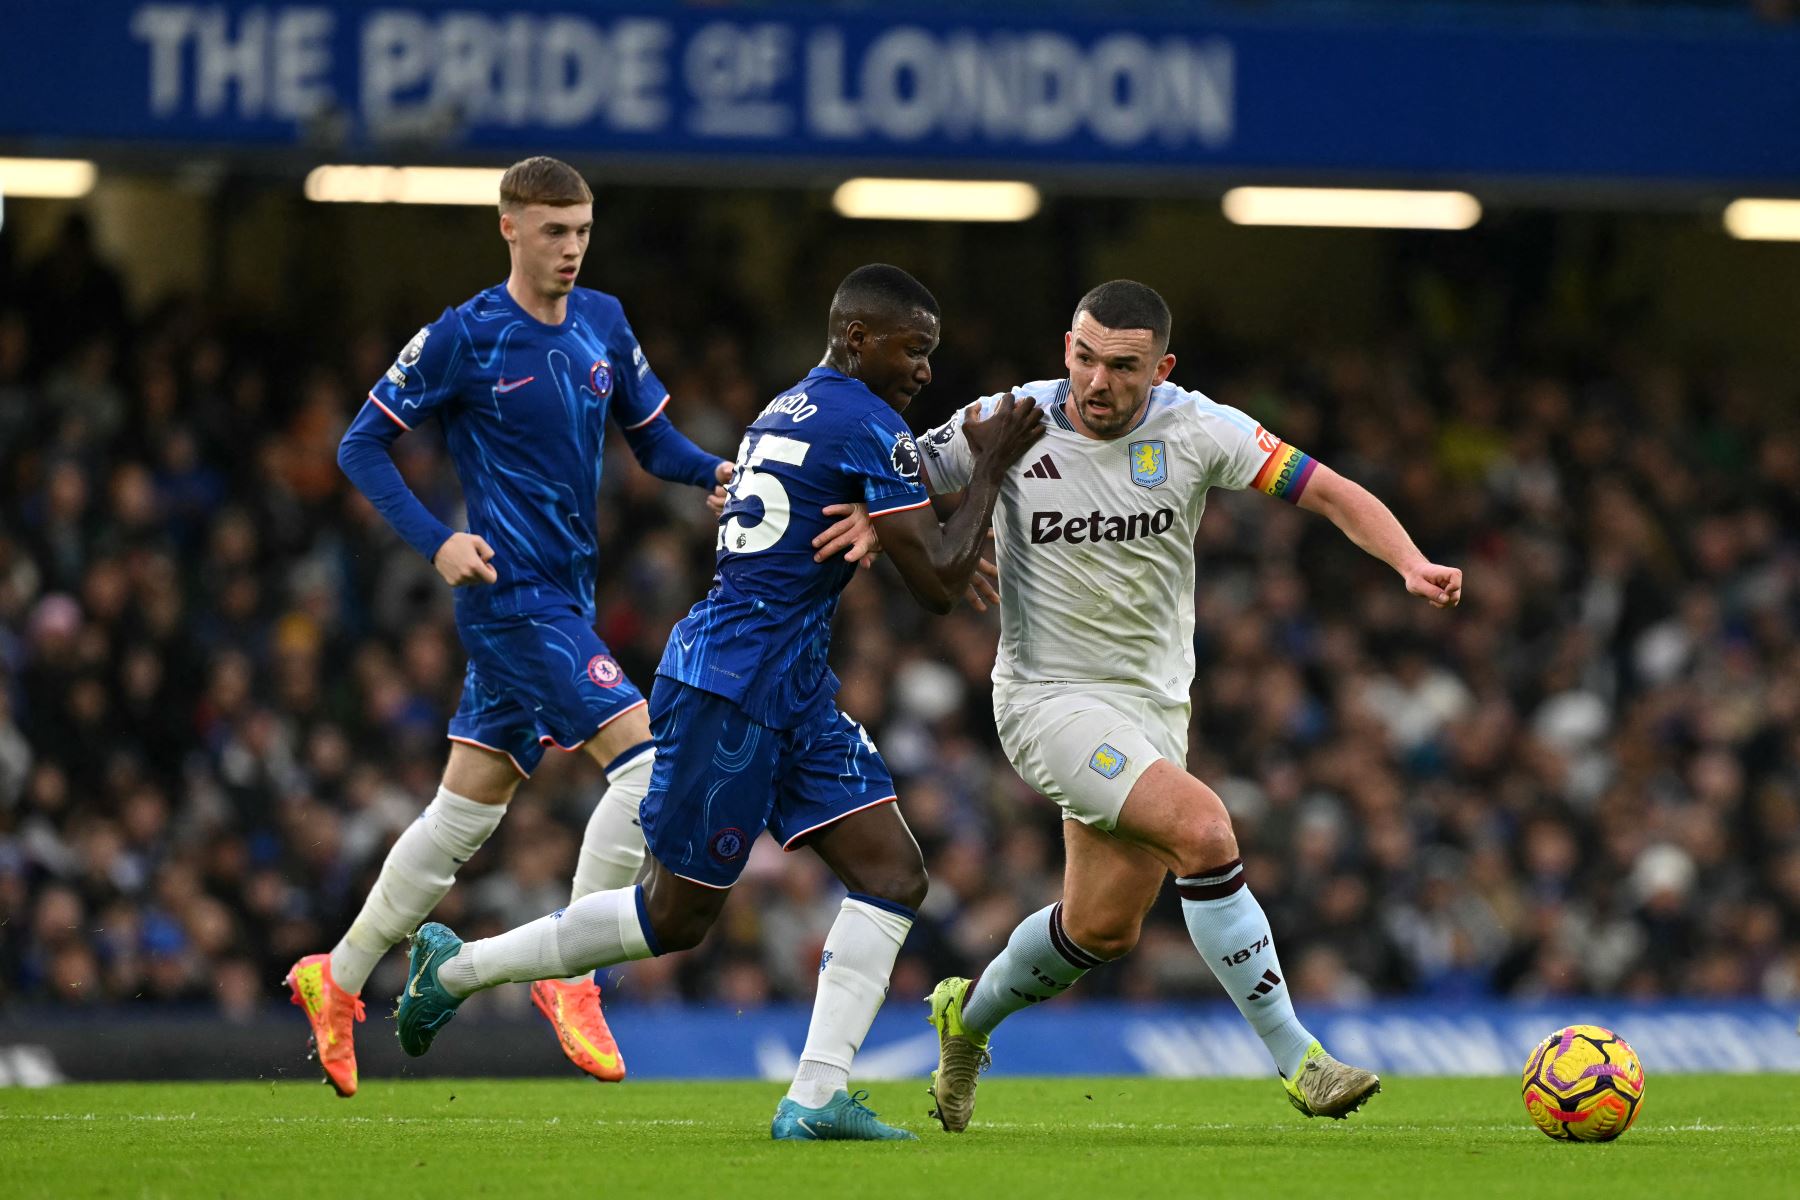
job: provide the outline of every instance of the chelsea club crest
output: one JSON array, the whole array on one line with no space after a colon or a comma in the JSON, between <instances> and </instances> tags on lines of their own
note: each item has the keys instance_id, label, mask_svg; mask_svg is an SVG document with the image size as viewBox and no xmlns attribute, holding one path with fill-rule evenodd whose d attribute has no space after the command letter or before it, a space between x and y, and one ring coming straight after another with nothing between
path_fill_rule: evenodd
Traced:
<instances>
[{"instance_id":1,"label":"chelsea club crest","mask_svg":"<svg viewBox=\"0 0 1800 1200\"><path fill-rule=\"evenodd\" d=\"M1128 448L1132 482L1146 488L1153 488L1168 481L1168 474L1164 441L1159 440L1131 442Z\"/></svg>"},{"instance_id":2,"label":"chelsea club crest","mask_svg":"<svg viewBox=\"0 0 1800 1200\"><path fill-rule=\"evenodd\" d=\"M597 397L604 398L609 394L613 386L613 374L612 369L605 359L597 359L593 364L590 370L590 388Z\"/></svg>"},{"instance_id":3,"label":"chelsea club crest","mask_svg":"<svg viewBox=\"0 0 1800 1200\"><path fill-rule=\"evenodd\" d=\"M750 848L751 841L742 831L734 827L729 827L715 833L709 841L708 846L709 852L714 859L723 864L734 862L744 857Z\"/></svg>"}]
</instances>

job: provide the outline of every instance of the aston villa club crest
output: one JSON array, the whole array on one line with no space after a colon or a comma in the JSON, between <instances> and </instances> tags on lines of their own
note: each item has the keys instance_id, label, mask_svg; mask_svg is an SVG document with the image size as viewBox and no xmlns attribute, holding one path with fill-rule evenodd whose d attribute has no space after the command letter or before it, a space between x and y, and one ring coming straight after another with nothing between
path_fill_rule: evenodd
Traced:
<instances>
[{"instance_id":1,"label":"aston villa club crest","mask_svg":"<svg viewBox=\"0 0 1800 1200\"><path fill-rule=\"evenodd\" d=\"M1146 488L1153 488L1166 482L1168 478L1165 444L1161 439L1129 443L1129 453L1132 482Z\"/></svg>"},{"instance_id":2,"label":"aston villa club crest","mask_svg":"<svg viewBox=\"0 0 1800 1200\"><path fill-rule=\"evenodd\" d=\"M603 359L598 359L593 364L590 370L590 388L597 397L604 398L610 394L613 386L613 372L609 364Z\"/></svg>"},{"instance_id":3,"label":"aston villa club crest","mask_svg":"<svg viewBox=\"0 0 1800 1200\"><path fill-rule=\"evenodd\" d=\"M1089 767L1108 780L1118 777L1125 768L1128 762L1127 756L1108 743L1102 743L1093 753L1090 758Z\"/></svg>"}]
</instances>

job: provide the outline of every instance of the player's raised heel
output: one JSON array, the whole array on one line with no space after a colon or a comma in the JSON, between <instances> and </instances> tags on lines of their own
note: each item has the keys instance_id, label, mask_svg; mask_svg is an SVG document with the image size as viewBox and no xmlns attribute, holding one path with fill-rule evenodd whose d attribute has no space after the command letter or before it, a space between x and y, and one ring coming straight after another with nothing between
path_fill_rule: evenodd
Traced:
<instances>
[{"instance_id":1,"label":"player's raised heel","mask_svg":"<svg viewBox=\"0 0 1800 1200\"><path fill-rule=\"evenodd\" d=\"M413 1057L421 1056L429 1050L437 1034L453 1017L463 998L452 996L437 979L438 968L458 953L463 943L449 928L432 921L420 927L410 941L408 965L409 980L395 1013L398 1040L404 1052Z\"/></svg>"},{"instance_id":2,"label":"player's raised heel","mask_svg":"<svg viewBox=\"0 0 1800 1200\"><path fill-rule=\"evenodd\" d=\"M353 1096L358 1089L358 1073L353 1042L354 1023L364 1021L365 1011L362 999L338 986L332 976L329 955L321 953L303 957L291 967L284 980L290 990L292 1003L302 1008L309 1022L313 1052L338 1095L345 1098Z\"/></svg>"},{"instance_id":3,"label":"player's raised heel","mask_svg":"<svg viewBox=\"0 0 1800 1200\"><path fill-rule=\"evenodd\" d=\"M1307 1117L1320 1116L1342 1119L1358 1109L1380 1090L1380 1079L1372 1072L1343 1063L1326 1053L1319 1042L1313 1041L1301 1066L1294 1076L1283 1081L1290 1102Z\"/></svg>"},{"instance_id":4,"label":"player's raised heel","mask_svg":"<svg viewBox=\"0 0 1800 1200\"><path fill-rule=\"evenodd\" d=\"M919 1140L913 1132L883 1123L876 1114L862 1103L868 1096L868 1091L859 1091L853 1095L840 1088L827 1104L818 1108L808 1108L789 1098L782 1098L771 1124L771 1139L776 1140Z\"/></svg>"},{"instance_id":5,"label":"player's raised heel","mask_svg":"<svg viewBox=\"0 0 1800 1200\"><path fill-rule=\"evenodd\" d=\"M962 1022L963 1005L971 985L971 980L953 977L941 981L927 998L930 1008L927 1020L938 1032L940 1040L940 1059L938 1068L933 1071L928 1091L935 1103L934 1115L947 1132L960 1133L966 1129L971 1119L978 1076L991 1062L987 1037L969 1032Z\"/></svg>"}]
</instances>

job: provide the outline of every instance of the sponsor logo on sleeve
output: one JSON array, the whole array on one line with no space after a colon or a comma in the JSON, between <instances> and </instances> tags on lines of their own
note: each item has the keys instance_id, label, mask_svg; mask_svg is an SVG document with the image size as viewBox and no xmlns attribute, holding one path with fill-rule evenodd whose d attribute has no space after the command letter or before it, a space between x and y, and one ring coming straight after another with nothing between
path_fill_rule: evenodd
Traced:
<instances>
[{"instance_id":1,"label":"sponsor logo on sleeve","mask_svg":"<svg viewBox=\"0 0 1800 1200\"><path fill-rule=\"evenodd\" d=\"M947 423L928 432L923 439L922 447L925 453L935 459L940 458L942 449L954 439L957 431L954 423Z\"/></svg>"},{"instance_id":2,"label":"sponsor logo on sleeve","mask_svg":"<svg viewBox=\"0 0 1800 1200\"><path fill-rule=\"evenodd\" d=\"M896 439L890 451L890 461L893 468L900 477L907 480L917 480L920 472L920 456L917 444L909 433L902 432Z\"/></svg>"},{"instance_id":3,"label":"sponsor logo on sleeve","mask_svg":"<svg viewBox=\"0 0 1800 1200\"><path fill-rule=\"evenodd\" d=\"M404 386L407 381L406 371L419 361L430 331L428 326L421 328L402 349L395 362L386 373L386 377L396 386Z\"/></svg>"}]
</instances>

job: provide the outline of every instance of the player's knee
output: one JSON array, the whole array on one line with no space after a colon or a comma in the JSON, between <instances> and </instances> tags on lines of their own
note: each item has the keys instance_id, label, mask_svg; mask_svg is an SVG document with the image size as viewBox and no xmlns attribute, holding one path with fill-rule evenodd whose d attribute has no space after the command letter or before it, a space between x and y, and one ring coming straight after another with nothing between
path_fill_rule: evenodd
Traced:
<instances>
[{"instance_id":1,"label":"player's knee","mask_svg":"<svg viewBox=\"0 0 1800 1200\"><path fill-rule=\"evenodd\" d=\"M1086 919L1070 913L1065 902L1063 917L1063 930L1078 948L1095 958L1109 961L1122 957L1136 947L1141 931L1141 919L1126 919L1097 914Z\"/></svg>"},{"instance_id":2,"label":"player's knee","mask_svg":"<svg viewBox=\"0 0 1800 1200\"><path fill-rule=\"evenodd\" d=\"M893 895L889 898L915 912L922 906L929 889L929 878L921 859L909 869L903 871L892 881Z\"/></svg>"},{"instance_id":3,"label":"player's knee","mask_svg":"<svg viewBox=\"0 0 1800 1200\"><path fill-rule=\"evenodd\" d=\"M883 864L861 872L858 879L849 884L851 891L902 906L916 912L922 904L928 892L929 879L922 860L917 858L909 862Z\"/></svg>"},{"instance_id":4,"label":"player's knee","mask_svg":"<svg viewBox=\"0 0 1800 1200\"><path fill-rule=\"evenodd\" d=\"M1226 864L1239 857L1238 845L1228 816L1221 812L1196 818L1185 827L1177 849L1182 875L1197 875Z\"/></svg>"},{"instance_id":5,"label":"player's knee","mask_svg":"<svg viewBox=\"0 0 1800 1200\"><path fill-rule=\"evenodd\" d=\"M657 948L663 953L672 953L692 949L701 943L713 922L710 914L680 913L659 917L652 915L651 924L655 935Z\"/></svg>"}]
</instances>

